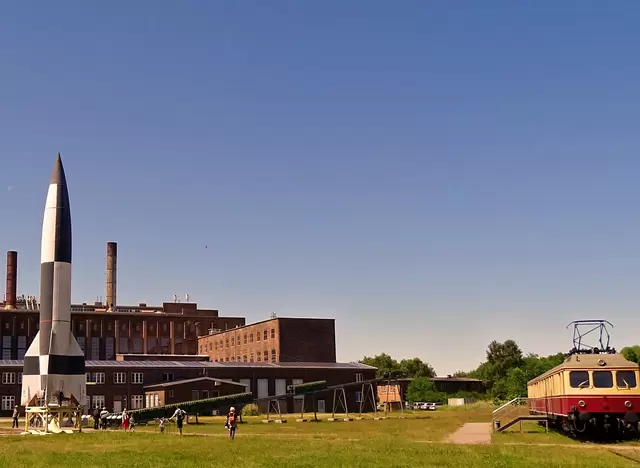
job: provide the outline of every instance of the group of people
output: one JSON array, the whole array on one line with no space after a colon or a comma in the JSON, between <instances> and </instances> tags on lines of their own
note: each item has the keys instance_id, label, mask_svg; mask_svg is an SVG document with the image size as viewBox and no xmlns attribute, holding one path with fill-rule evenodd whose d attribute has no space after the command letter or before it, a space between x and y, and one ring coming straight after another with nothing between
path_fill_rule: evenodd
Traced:
<instances>
[{"instance_id":1,"label":"group of people","mask_svg":"<svg viewBox=\"0 0 640 468\"><path fill-rule=\"evenodd\" d=\"M101 429L106 430L108 423L107 418L110 414L104 406L101 410L97 405L94 409L92 416L94 420L94 424L93 429L96 430ZM133 416L128 413L126 407L122 414L122 421L121 425L125 430L125 432L133 432L135 425L135 421Z\"/></svg>"}]
</instances>

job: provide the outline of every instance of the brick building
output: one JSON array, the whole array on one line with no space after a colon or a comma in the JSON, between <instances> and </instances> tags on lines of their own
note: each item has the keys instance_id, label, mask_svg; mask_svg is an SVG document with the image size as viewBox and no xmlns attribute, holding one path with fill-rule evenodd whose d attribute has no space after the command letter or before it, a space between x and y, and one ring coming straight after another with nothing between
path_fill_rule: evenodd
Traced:
<instances>
[{"instance_id":1,"label":"brick building","mask_svg":"<svg viewBox=\"0 0 640 468\"><path fill-rule=\"evenodd\" d=\"M239 327L223 331L214 331L210 335L198 338L198 350L200 355L209 355L212 361L221 362L232 362L253 363L268 362L272 363L293 362L336 362L335 327L335 319L313 318L276 318Z\"/></svg>"},{"instance_id":2,"label":"brick building","mask_svg":"<svg viewBox=\"0 0 640 468\"><path fill-rule=\"evenodd\" d=\"M145 398L145 407L155 407L170 404L242 393L246 391L246 386L238 382L229 381L206 376L196 378L165 382L144 386Z\"/></svg>"},{"instance_id":3,"label":"brick building","mask_svg":"<svg viewBox=\"0 0 640 468\"><path fill-rule=\"evenodd\" d=\"M288 385L325 380L331 385L374 379L376 368L357 363L224 363L205 361L179 361L157 360L135 361L122 360L118 361L86 361L88 406L104 406L113 411L120 411L126 407L132 409L145 407L148 390L151 385L208 377L240 383L257 398L284 394ZM0 415L8 416L15 403L19 401L23 362L19 360L2 360L0 364ZM358 411L361 387L357 386L346 389L347 400L350 411ZM317 408L319 412L331 412L333 394L329 391L318 395ZM209 384L197 379L182 388L188 395L197 390L199 398L204 390L210 390ZM290 412L299 410L299 403L292 400L281 408ZM267 403L262 403L262 411L266 410ZM246 391L242 388L237 394Z\"/></svg>"}]
</instances>

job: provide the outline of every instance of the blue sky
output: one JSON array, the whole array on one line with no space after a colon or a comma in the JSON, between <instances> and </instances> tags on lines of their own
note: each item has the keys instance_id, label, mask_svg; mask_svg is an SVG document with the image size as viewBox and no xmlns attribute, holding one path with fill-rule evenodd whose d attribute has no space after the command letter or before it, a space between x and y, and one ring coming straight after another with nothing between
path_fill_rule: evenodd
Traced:
<instances>
[{"instance_id":1,"label":"blue sky","mask_svg":"<svg viewBox=\"0 0 640 468\"><path fill-rule=\"evenodd\" d=\"M0 157L2 178L0 248L19 250L19 294L38 294L41 223L48 179L57 151L62 153L70 188L74 234L73 301L89 302L104 294L106 241L119 243L119 303L156 303L189 293L201 306L219 308L222 314L260 320L269 315L335 317L340 361L385 352L398 358L418 356L433 364L440 375L477 366L491 340L515 339L526 352L550 353L570 348L569 320L602 317L614 322L613 341L618 347L638 342L640 262L638 122L640 115L640 4L632 1L484 1L480 2L284 1L140 1L132 2L5 2L0 13Z\"/></svg>"}]
</instances>

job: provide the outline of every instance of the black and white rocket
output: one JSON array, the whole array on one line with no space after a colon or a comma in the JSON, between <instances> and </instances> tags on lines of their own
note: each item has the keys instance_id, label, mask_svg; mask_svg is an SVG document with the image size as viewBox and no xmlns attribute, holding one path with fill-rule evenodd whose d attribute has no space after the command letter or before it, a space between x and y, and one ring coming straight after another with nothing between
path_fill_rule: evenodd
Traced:
<instances>
[{"instance_id":1,"label":"black and white rocket","mask_svg":"<svg viewBox=\"0 0 640 468\"><path fill-rule=\"evenodd\" d=\"M71 331L71 279L72 257L72 237L70 207L66 179L59 153L51 177L45 205L41 245L40 327L38 332L24 358L21 404L27 406L57 404L62 406L73 405L84 405L86 400L85 356Z\"/></svg>"}]
</instances>

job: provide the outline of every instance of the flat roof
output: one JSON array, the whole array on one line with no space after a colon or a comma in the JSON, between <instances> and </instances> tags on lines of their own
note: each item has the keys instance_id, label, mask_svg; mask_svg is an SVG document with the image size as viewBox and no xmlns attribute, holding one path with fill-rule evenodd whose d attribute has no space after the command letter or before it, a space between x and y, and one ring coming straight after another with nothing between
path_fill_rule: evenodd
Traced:
<instances>
[{"instance_id":1,"label":"flat roof","mask_svg":"<svg viewBox=\"0 0 640 468\"><path fill-rule=\"evenodd\" d=\"M216 368L223 369L246 368L282 368L305 369L351 369L374 370L377 368L359 363L342 363L292 362L269 363L219 362L197 361L138 361L86 360L84 366L92 368ZM0 368L13 367L23 367L23 360L0 360Z\"/></svg>"}]
</instances>

